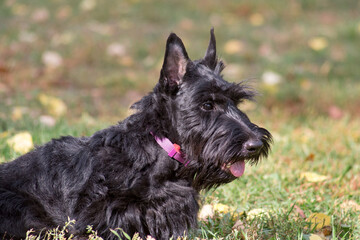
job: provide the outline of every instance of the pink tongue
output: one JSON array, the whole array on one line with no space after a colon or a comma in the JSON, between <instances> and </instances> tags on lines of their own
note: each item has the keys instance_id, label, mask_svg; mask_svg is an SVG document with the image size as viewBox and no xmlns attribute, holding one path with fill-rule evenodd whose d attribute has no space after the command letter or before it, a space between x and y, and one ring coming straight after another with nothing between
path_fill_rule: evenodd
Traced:
<instances>
[{"instance_id":1,"label":"pink tongue","mask_svg":"<svg viewBox=\"0 0 360 240\"><path fill-rule=\"evenodd\" d=\"M231 165L230 168L231 173L236 177L238 177L242 176L245 170L245 163L244 161L240 161L238 162L237 162Z\"/></svg>"}]
</instances>

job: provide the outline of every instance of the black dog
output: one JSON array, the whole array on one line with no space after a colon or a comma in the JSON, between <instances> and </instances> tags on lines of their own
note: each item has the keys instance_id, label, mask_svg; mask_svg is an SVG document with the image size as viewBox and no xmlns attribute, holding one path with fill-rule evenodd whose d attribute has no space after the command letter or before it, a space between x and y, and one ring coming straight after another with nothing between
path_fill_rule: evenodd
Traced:
<instances>
[{"instance_id":1,"label":"black dog","mask_svg":"<svg viewBox=\"0 0 360 240\"><path fill-rule=\"evenodd\" d=\"M130 235L139 232L142 237L150 235L158 239L168 239L186 234L187 229L197 227L198 198L200 190L215 187L232 181L243 174L246 162L255 163L263 156L267 155L270 148L271 136L268 131L250 122L247 116L236 107L241 101L253 98L254 92L243 84L227 83L220 74L224 67L223 63L217 59L214 33L212 28L209 46L203 59L191 61L180 38L173 33L168 37L164 61L159 80L153 91L132 106L137 112L118 124L97 132L91 137L75 138L69 136L54 140L11 162L0 165L0 236L9 236L16 239L25 237L27 230L33 229L37 232L64 224L69 218L76 220L72 233L78 236L86 235L86 226L90 225L105 239L116 239L109 229L121 228Z\"/></svg>"}]
</instances>

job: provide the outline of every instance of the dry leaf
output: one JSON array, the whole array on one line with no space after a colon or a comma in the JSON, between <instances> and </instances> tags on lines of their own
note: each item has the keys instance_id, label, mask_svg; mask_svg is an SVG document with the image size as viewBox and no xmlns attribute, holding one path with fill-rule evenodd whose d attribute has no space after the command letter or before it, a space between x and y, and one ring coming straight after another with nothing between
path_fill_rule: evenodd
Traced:
<instances>
[{"instance_id":1,"label":"dry leaf","mask_svg":"<svg viewBox=\"0 0 360 240\"><path fill-rule=\"evenodd\" d=\"M227 205L219 203L215 204L214 204L213 208L215 212L226 214L226 213L233 212L234 210L233 208Z\"/></svg>"},{"instance_id":2,"label":"dry leaf","mask_svg":"<svg viewBox=\"0 0 360 240\"><path fill-rule=\"evenodd\" d=\"M47 126L52 127L56 124L56 120L51 116L45 115L43 115L39 117L39 119L40 123Z\"/></svg>"},{"instance_id":3,"label":"dry leaf","mask_svg":"<svg viewBox=\"0 0 360 240\"><path fill-rule=\"evenodd\" d=\"M310 80L306 79L302 79L300 83L300 87L304 90L310 90L312 86L312 84Z\"/></svg>"},{"instance_id":4,"label":"dry leaf","mask_svg":"<svg viewBox=\"0 0 360 240\"><path fill-rule=\"evenodd\" d=\"M13 14L17 16L23 16L27 14L29 9L28 8L25 4L20 4L17 3L13 4L13 5L11 9Z\"/></svg>"},{"instance_id":5,"label":"dry leaf","mask_svg":"<svg viewBox=\"0 0 360 240\"><path fill-rule=\"evenodd\" d=\"M19 38L19 41L28 43L32 43L36 41L37 39L37 35L34 33L27 31L22 31L24 30L20 31L18 38Z\"/></svg>"},{"instance_id":6,"label":"dry leaf","mask_svg":"<svg viewBox=\"0 0 360 240\"><path fill-rule=\"evenodd\" d=\"M230 54L238 54L242 52L244 48L244 44L241 41L237 40L229 40L229 41L225 43L224 49L225 53Z\"/></svg>"},{"instance_id":7,"label":"dry leaf","mask_svg":"<svg viewBox=\"0 0 360 240\"><path fill-rule=\"evenodd\" d=\"M344 202L339 206L343 209L347 211L351 210L354 211L360 211L360 205L354 201L352 200L348 200Z\"/></svg>"},{"instance_id":8,"label":"dry leaf","mask_svg":"<svg viewBox=\"0 0 360 240\"><path fill-rule=\"evenodd\" d=\"M59 117L64 115L66 113L67 109L66 105L65 104L61 99L51 96L46 95L44 94L40 94L38 97L38 98L40 102L46 109L49 114L55 117Z\"/></svg>"},{"instance_id":9,"label":"dry leaf","mask_svg":"<svg viewBox=\"0 0 360 240\"><path fill-rule=\"evenodd\" d=\"M253 209L247 213L247 221L250 221L254 219L255 218L266 218L264 219L270 218L270 215L271 211L266 209L262 209L261 208L257 209Z\"/></svg>"},{"instance_id":10,"label":"dry leaf","mask_svg":"<svg viewBox=\"0 0 360 240\"><path fill-rule=\"evenodd\" d=\"M319 51L324 49L328 46L328 42L326 38L322 37L315 37L311 39L308 42L308 46L312 49L316 51Z\"/></svg>"},{"instance_id":11,"label":"dry leaf","mask_svg":"<svg viewBox=\"0 0 360 240\"><path fill-rule=\"evenodd\" d=\"M316 234L310 234L309 236L309 240L322 240L324 239L320 236Z\"/></svg>"},{"instance_id":12,"label":"dry leaf","mask_svg":"<svg viewBox=\"0 0 360 240\"><path fill-rule=\"evenodd\" d=\"M106 51L109 56L121 57L126 55L126 49L124 45L120 43L114 42L116 43L112 43L108 46Z\"/></svg>"},{"instance_id":13,"label":"dry leaf","mask_svg":"<svg viewBox=\"0 0 360 240\"><path fill-rule=\"evenodd\" d=\"M301 218L306 219L306 216L304 212L299 206L295 205L294 204L294 208L297 213L298 213Z\"/></svg>"},{"instance_id":14,"label":"dry leaf","mask_svg":"<svg viewBox=\"0 0 360 240\"><path fill-rule=\"evenodd\" d=\"M20 132L7 140L7 143L13 150L22 154L24 154L31 150L34 147L31 134L28 132Z\"/></svg>"},{"instance_id":15,"label":"dry leaf","mask_svg":"<svg viewBox=\"0 0 360 240\"><path fill-rule=\"evenodd\" d=\"M96 7L97 3L96 0L83 0L80 4L80 9L84 11L88 11L92 10Z\"/></svg>"},{"instance_id":16,"label":"dry leaf","mask_svg":"<svg viewBox=\"0 0 360 240\"><path fill-rule=\"evenodd\" d=\"M9 134L9 132L5 131L4 132L0 132L0 140L2 138L6 138Z\"/></svg>"},{"instance_id":17,"label":"dry leaf","mask_svg":"<svg viewBox=\"0 0 360 240\"><path fill-rule=\"evenodd\" d=\"M40 8L38 9L37 9L33 12L32 17L31 15L33 21L39 23L39 22L43 22L47 20L49 17L49 11L45 8Z\"/></svg>"},{"instance_id":18,"label":"dry leaf","mask_svg":"<svg viewBox=\"0 0 360 240\"><path fill-rule=\"evenodd\" d=\"M251 15L250 15L249 19L250 23L254 26L259 26L263 25L264 21L264 19L263 15L262 15L259 13L255 13Z\"/></svg>"},{"instance_id":19,"label":"dry leaf","mask_svg":"<svg viewBox=\"0 0 360 240\"><path fill-rule=\"evenodd\" d=\"M271 86L279 84L282 80L282 76L277 73L272 71L267 71L263 73L262 78L263 83L265 83L267 85Z\"/></svg>"},{"instance_id":20,"label":"dry leaf","mask_svg":"<svg viewBox=\"0 0 360 240\"><path fill-rule=\"evenodd\" d=\"M341 119L344 115L343 111L338 107L334 105L333 105L328 108L328 113L329 117L336 120Z\"/></svg>"},{"instance_id":21,"label":"dry leaf","mask_svg":"<svg viewBox=\"0 0 360 240\"><path fill-rule=\"evenodd\" d=\"M17 106L13 108L11 115L11 119L14 121L21 119L23 116L25 112L26 114L27 109L25 107L21 107Z\"/></svg>"},{"instance_id":22,"label":"dry leaf","mask_svg":"<svg viewBox=\"0 0 360 240\"><path fill-rule=\"evenodd\" d=\"M329 179L329 177L324 175L320 175L314 172L304 172L300 174L300 178L303 179L304 179L308 182L314 183L319 182L325 181L325 180Z\"/></svg>"},{"instance_id":23,"label":"dry leaf","mask_svg":"<svg viewBox=\"0 0 360 240\"><path fill-rule=\"evenodd\" d=\"M54 69L59 67L63 64L63 60L60 54L54 51L47 51L42 54L42 61L45 66L50 69Z\"/></svg>"},{"instance_id":24,"label":"dry leaf","mask_svg":"<svg viewBox=\"0 0 360 240\"><path fill-rule=\"evenodd\" d=\"M330 226L331 222L331 217L323 213L313 213L309 216L308 220L311 224L311 229L321 230L324 226Z\"/></svg>"},{"instance_id":25,"label":"dry leaf","mask_svg":"<svg viewBox=\"0 0 360 240\"><path fill-rule=\"evenodd\" d=\"M204 220L202 221L209 219L207 218L212 218L214 215L214 210L212 205L208 204L207 204L203 206L200 211L198 216L200 220Z\"/></svg>"}]
</instances>

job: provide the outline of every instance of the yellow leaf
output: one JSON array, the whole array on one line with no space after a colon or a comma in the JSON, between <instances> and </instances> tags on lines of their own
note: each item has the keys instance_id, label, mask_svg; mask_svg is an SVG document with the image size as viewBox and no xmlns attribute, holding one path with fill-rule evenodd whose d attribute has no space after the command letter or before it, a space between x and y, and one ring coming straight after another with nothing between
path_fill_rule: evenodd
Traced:
<instances>
[{"instance_id":1,"label":"yellow leaf","mask_svg":"<svg viewBox=\"0 0 360 240\"><path fill-rule=\"evenodd\" d=\"M311 229L314 229L319 230L325 226L330 226L331 222L331 217L323 213L313 213L309 216L308 220L311 224Z\"/></svg>"},{"instance_id":2,"label":"yellow leaf","mask_svg":"<svg viewBox=\"0 0 360 240\"><path fill-rule=\"evenodd\" d=\"M225 43L224 49L225 53L230 54L237 54L242 52L244 48L244 44L241 41L237 40L231 40Z\"/></svg>"},{"instance_id":3,"label":"yellow leaf","mask_svg":"<svg viewBox=\"0 0 360 240\"><path fill-rule=\"evenodd\" d=\"M270 218L270 214L272 211L266 209L262 209L261 208L257 209L253 209L247 213L247 221L250 221L254 219L255 218Z\"/></svg>"},{"instance_id":4,"label":"yellow leaf","mask_svg":"<svg viewBox=\"0 0 360 240\"><path fill-rule=\"evenodd\" d=\"M38 97L39 100L41 104L45 107L49 114L55 117L59 117L64 115L66 113L67 109L66 105L65 104L61 99L51 96L46 95L44 94L40 94Z\"/></svg>"},{"instance_id":5,"label":"yellow leaf","mask_svg":"<svg viewBox=\"0 0 360 240\"><path fill-rule=\"evenodd\" d=\"M215 204L213 207L214 211L215 211L219 213L223 213L225 214L230 212L234 210L233 208L227 205L219 203Z\"/></svg>"},{"instance_id":6,"label":"yellow leaf","mask_svg":"<svg viewBox=\"0 0 360 240\"><path fill-rule=\"evenodd\" d=\"M263 25L264 21L264 19L263 15L262 15L259 13L256 13L252 14L249 18L250 23L254 26L259 26Z\"/></svg>"},{"instance_id":7,"label":"yellow leaf","mask_svg":"<svg viewBox=\"0 0 360 240\"><path fill-rule=\"evenodd\" d=\"M28 132L20 132L9 139L8 138L7 143L13 150L22 154L24 154L31 150L34 147L31 134Z\"/></svg>"},{"instance_id":8,"label":"yellow leaf","mask_svg":"<svg viewBox=\"0 0 360 240\"><path fill-rule=\"evenodd\" d=\"M304 179L309 182L315 183L317 182L321 182L326 180L330 178L328 176L320 175L314 172L304 172L300 174L300 178L303 179Z\"/></svg>"},{"instance_id":9,"label":"yellow leaf","mask_svg":"<svg viewBox=\"0 0 360 240\"><path fill-rule=\"evenodd\" d=\"M310 234L309 239L310 240L322 240L324 239L320 236L316 234Z\"/></svg>"},{"instance_id":10,"label":"yellow leaf","mask_svg":"<svg viewBox=\"0 0 360 240\"><path fill-rule=\"evenodd\" d=\"M15 107L14 107L12 111L11 116L12 120L14 121L18 120L22 118L24 113L26 112L26 108L22 107L17 107L19 106Z\"/></svg>"},{"instance_id":11,"label":"yellow leaf","mask_svg":"<svg viewBox=\"0 0 360 240\"><path fill-rule=\"evenodd\" d=\"M322 50L328 46L328 42L326 38L322 37L315 37L311 39L308 42L309 47L316 51L318 51Z\"/></svg>"},{"instance_id":12,"label":"yellow leaf","mask_svg":"<svg viewBox=\"0 0 360 240\"><path fill-rule=\"evenodd\" d=\"M5 131L4 132L0 132L0 140L2 138L6 138L9 134L9 132Z\"/></svg>"}]
</instances>

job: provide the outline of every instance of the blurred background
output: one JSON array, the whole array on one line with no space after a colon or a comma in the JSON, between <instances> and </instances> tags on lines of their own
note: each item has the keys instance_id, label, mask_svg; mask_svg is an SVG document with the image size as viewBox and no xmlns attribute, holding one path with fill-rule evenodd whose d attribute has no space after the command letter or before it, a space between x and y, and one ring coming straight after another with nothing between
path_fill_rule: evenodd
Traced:
<instances>
[{"instance_id":1,"label":"blurred background","mask_svg":"<svg viewBox=\"0 0 360 240\"><path fill-rule=\"evenodd\" d=\"M260 208L286 212L285 219L273 221L280 225L269 227L275 235L293 239L301 232L307 233L311 232L305 217L318 212L326 213L329 220L332 216L333 232L327 232L330 237L339 233L359 239L360 229L360 100L360 0L251 0L215 1L197 0L122 0L116 1L94 0L0 0L0 163L8 161L60 135L89 136L98 130L123 119L129 114L129 106L151 90L158 80L168 35L173 31L182 38L191 60L202 58L208 45L210 28L215 27L218 54L225 62L224 79L233 82L248 80L260 93L256 102L246 102L238 106L257 124L268 129L274 137L271 155L259 165L247 168L245 177L207 194L206 203L225 203L240 211ZM233 223L221 220L209 230L223 232L222 237L233 231ZM248 232L249 237L253 227L255 235L260 232L255 221ZM296 203L296 211L288 218Z\"/></svg>"},{"instance_id":2,"label":"blurred background","mask_svg":"<svg viewBox=\"0 0 360 240\"><path fill-rule=\"evenodd\" d=\"M75 121L84 116L113 122L125 117L130 104L152 89L158 79L167 36L171 32L175 32L182 38L191 59L203 58L208 43L210 27L215 27L219 56L224 59L227 66L223 75L229 82L251 79L261 94L258 98L258 104L244 104L244 110L261 114L261 119L269 119L301 116L306 118L316 116L337 119L345 117L355 118L360 115L360 26L359 1L353 0L283 1L279 0L231 1L166 1L138 0L107 1L91 0L73 1L67 0L34 0L30 1L4 0L0 6L0 119L18 118L25 113L36 119L43 115L56 118L63 117Z\"/></svg>"}]
</instances>

